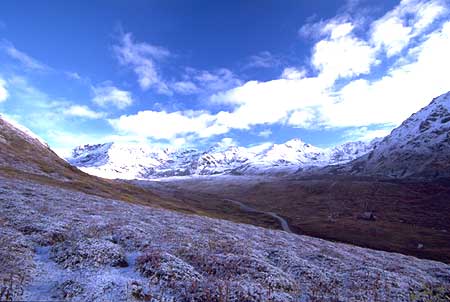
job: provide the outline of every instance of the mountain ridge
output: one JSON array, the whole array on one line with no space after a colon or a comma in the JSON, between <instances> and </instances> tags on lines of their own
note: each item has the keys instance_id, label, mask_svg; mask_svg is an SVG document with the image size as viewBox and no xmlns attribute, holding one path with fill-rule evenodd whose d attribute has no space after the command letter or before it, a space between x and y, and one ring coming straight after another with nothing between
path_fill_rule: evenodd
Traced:
<instances>
[{"instance_id":1,"label":"mountain ridge","mask_svg":"<svg viewBox=\"0 0 450 302\"><path fill-rule=\"evenodd\" d=\"M366 154L346 164L329 168L327 172L372 176L380 176L394 178L426 178L430 179L450 177L450 91L435 98L426 106L412 115L377 144L375 148Z\"/></svg>"},{"instance_id":2,"label":"mountain ridge","mask_svg":"<svg viewBox=\"0 0 450 302\"><path fill-rule=\"evenodd\" d=\"M377 140L369 142L350 142L331 148L320 148L304 142L300 139L296 138L281 144L262 145L253 147L229 146L212 146L204 150L192 149L182 149L158 148L138 143L116 143L112 142L101 144L80 146L74 149L71 157L67 158L68 162L88 173L107 178L138 179L145 179L172 176L231 174L262 175L269 173L292 173L301 168L319 167L328 165L339 164L352 160L372 150Z\"/></svg>"}]
</instances>

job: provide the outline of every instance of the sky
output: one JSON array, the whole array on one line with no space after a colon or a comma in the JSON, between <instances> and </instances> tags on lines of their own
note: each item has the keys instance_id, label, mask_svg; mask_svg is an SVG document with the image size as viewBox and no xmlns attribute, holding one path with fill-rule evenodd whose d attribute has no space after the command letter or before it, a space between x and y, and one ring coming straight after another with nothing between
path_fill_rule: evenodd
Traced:
<instances>
[{"instance_id":1,"label":"sky","mask_svg":"<svg viewBox=\"0 0 450 302\"><path fill-rule=\"evenodd\" d=\"M249 146L267 143L282 143L294 137L320 147L328 147L348 141L367 140L386 135L412 114L428 104L432 99L450 90L450 0L391 0L303 1L299 0L221 1L194 0L186 1L101 0L91 1L45 1L6 0L0 2L0 114L27 127L45 140L58 154L67 155L74 146L114 141L147 143L158 146L191 147L204 148L216 143Z\"/></svg>"}]
</instances>

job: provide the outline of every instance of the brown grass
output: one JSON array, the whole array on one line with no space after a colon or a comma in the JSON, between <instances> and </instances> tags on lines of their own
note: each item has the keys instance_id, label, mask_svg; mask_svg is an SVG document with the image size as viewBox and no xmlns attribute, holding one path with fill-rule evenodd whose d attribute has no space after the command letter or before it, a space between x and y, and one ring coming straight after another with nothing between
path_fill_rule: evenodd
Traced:
<instances>
[{"instance_id":1,"label":"brown grass","mask_svg":"<svg viewBox=\"0 0 450 302\"><path fill-rule=\"evenodd\" d=\"M338 241L376 249L401 253L450 263L450 184L446 181L424 182L410 182L380 181L372 179L341 178L337 179L326 178L318 179L277 179L256 183L241 181L239 185L224 183L208 183L198 180L177 182L175 185L182 194L184 199L197 199L201 204L213 201L214 205L224 213L232 213L234 206L217 202L228 198L239 200L262 211L273 211L286 218L294 232L334 241ZM279 223L247 213L242 212L235 216L252 223L253 218L262 218L256 224L271 228L280 228ZM362 220L359 216L366 211L373 212L377 219L373 221Z\"/></svg>"}]
</instances>

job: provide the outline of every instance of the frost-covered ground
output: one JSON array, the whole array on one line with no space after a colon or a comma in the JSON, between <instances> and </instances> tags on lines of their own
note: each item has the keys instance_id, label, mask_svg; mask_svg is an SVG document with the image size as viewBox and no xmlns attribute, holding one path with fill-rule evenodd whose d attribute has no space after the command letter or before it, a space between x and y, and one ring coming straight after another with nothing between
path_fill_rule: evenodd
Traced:
<instances>
[{"instance_id":1,"label":"frost-covered ground","mask_svg":"<svg viewBox=\"0 0 450 302\"><path fill-rule=\"evenodd\" d=\"M252 226L125 203L58 188L4 178L0 176L0 299L44 301L55 300L88 301L320 301L410 301L421 295L435 295L444 301L450 285L450 265L391 253L370 250Z\"/></svg>"}]
</instances>

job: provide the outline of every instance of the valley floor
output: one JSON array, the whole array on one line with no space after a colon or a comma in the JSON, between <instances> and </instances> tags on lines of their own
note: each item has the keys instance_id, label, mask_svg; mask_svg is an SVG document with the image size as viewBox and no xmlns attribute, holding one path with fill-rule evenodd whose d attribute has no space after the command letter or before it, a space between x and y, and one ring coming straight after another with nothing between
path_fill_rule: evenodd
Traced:
<instances>
[{"instance_id":1,"label":"valley floor","mask_svg":"<svg viewBox=\"0 0 450 302\"><path fill-rule=\"evenodd\" d=\"M51 186L0 177L0 300L19 300L124 301L365 301L420 301L421 297L430 295L443 300L450 292L450 266L443 263L392 253L377 251L259 227L127 203Z\"/></svg>"},{"instance_id":2,"label":"valley floor","mask_svg":"<svg viewBox=\"0 0 450 302\"><path fill-rule=\"evenodd\" d=\"M270 228L281 229L280 221L260 213L274 213L285 220L294 233L303 234L330 240L348 243L370 248L401 253L450 263L450 187L450 181L435 181L431 182L382 180L369 178L322 176L298 178L278 177L220 176L179 177L149 181L134 182L163 196L172 197L181 204L203 209L207 213L224 218ZM253 208L254 212L242 210L242 205ZM239 201L241 205L230 204L229 200Z\"/></svg>"}]
</instances>

